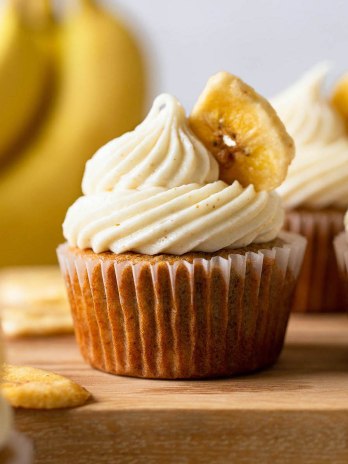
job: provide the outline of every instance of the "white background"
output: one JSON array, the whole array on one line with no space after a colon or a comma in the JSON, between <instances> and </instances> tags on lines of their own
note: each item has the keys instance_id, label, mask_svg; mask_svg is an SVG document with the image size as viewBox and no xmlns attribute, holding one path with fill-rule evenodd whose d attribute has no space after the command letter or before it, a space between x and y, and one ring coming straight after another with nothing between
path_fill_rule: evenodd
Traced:
<instances>
[{"instance_id":1,"label":"white background","mask_svg":"<svg viewBox=\"0 0 348 464\"><path fill-rule=\"evenodd\" d=\"M129 20L151 55L152 85L152 94L165 91L175 94L189 110L203 87L209 75L223 69L237 74L266 96L272 96L292 82L306 70L319 61L328 60L334 64L330 78L331 82L341 72L348 68L348 0L195 0L102 0L109 6L124 15Z\"/></svg>"}]
</instances>

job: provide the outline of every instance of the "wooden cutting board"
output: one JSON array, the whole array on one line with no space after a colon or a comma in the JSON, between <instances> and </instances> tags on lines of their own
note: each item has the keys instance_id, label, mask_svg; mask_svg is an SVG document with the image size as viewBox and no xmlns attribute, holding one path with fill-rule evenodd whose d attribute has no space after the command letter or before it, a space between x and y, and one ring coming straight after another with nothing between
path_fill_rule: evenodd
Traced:
<instances>
[{"instance_id":1,"label":"wooden cutting board","mask_svg":"<svg viewBox=\"0 0 348 464\"><path fill-rule=\"evenodd\" d=\"M345 315L309 316L294 315L291 320L285 348L279 361L273 368L256 374L232 379L201 381L155 381L113 376L93 370L82 361L73 337L67 336L51 338L25 339L9 342L8 355L10 362L45 368L70 377L86 387L93 395L93 400L83 407L71 410L45 411L18 410L16 414L16 427L34 440L37 463L53 464L118 463L271 463L342 464L348 462L348 319Z\"/></svg>"}]
</instances>

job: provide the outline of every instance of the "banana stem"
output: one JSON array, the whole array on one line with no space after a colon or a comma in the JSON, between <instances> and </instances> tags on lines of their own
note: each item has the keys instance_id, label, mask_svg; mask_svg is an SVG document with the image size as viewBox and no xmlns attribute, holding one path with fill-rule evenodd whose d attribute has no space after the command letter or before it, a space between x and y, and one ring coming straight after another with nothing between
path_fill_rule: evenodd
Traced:
<instances>
[{"instance_id":1,"label":"banana stem","mask_svg":"<svg viewBox=\"0 0 348 464\"><path fill-rule=\"evenodd\" d=\"M49 25L53 20L53 15L52 0L10 0L10 4L15 10L17 12L20 19L26 25L34 28L41 29Z\"/></svg>"}]
</instances>

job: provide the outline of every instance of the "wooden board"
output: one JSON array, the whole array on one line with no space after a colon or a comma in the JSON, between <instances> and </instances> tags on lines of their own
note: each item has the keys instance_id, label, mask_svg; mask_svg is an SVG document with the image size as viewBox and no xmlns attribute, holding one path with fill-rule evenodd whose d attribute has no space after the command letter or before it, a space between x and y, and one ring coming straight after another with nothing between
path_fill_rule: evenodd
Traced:
<instances>
[{"instance_id":1,"label":"wooden board","mask_svg":"<svg viewBox=\"0 0 348 464\"><path fill-rule=\"evenodd\" d=\"M277 365L266 371L233 379L201 381L155 381L113 376L93 370L83 362L73 338L69 336L11 341L8 347L9 362L50 369L72 378L90 390L94 398L89 404L73 410L53 411L32 411L18 410L16 414L16 427L34 439L37 457L35 463L65 463L207 463L344 463L348 463L348 318L343 315L317 316L294 315L291 320L285 348Z\"/></svg>"}]
</instances>

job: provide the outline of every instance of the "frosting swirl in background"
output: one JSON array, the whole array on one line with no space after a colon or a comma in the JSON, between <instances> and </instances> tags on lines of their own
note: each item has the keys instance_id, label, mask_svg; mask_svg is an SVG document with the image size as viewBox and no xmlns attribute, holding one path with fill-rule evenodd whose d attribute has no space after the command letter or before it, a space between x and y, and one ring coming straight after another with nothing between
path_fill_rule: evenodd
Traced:
<instances>
[{"instance_id":1,"label":"frosting swirl in background","mask_svg":"<svg viewBox=\"0 0 348 464\"><path fill-rule=\"evenodd\" d=\"M213 156L189 129L183 108L175 98L167 94L163 94L155 99L153 106L145 120L134 130L110 142L99 150L87 164L82 184L84 196L80 197L69 209L63 225L63 232L70 245L84 249L91 248L97 253L109 250L118 253L133 251L145 254L171 253L180 255L192 251L212 252L225 248L235 248L247 246L251 243L263 243L274 239L282 226L284 215L279 196L273 192L255 192L253 185L243 188L236 180L231 186L219 180L218 164Z\"/></svg>"},{"instance_id":2,"label":"frosting swirl in background","mask_svg":"<svg viewBox=\"0 0 348 464\"><path fill-rule=\"evenodd\" d=\"M286 208L295 208L300 206L318 209L328 207L348 208L348 138L344 123L340 116L334 109L323 94L323 84L328 72L328 66L324 64L319 64L291 87L280 95L270 101L285 125L287 130L294 139L296 148L296 156L289 168L287 178L277 190L283 199Z\"/></svg>"}]
</instances>

